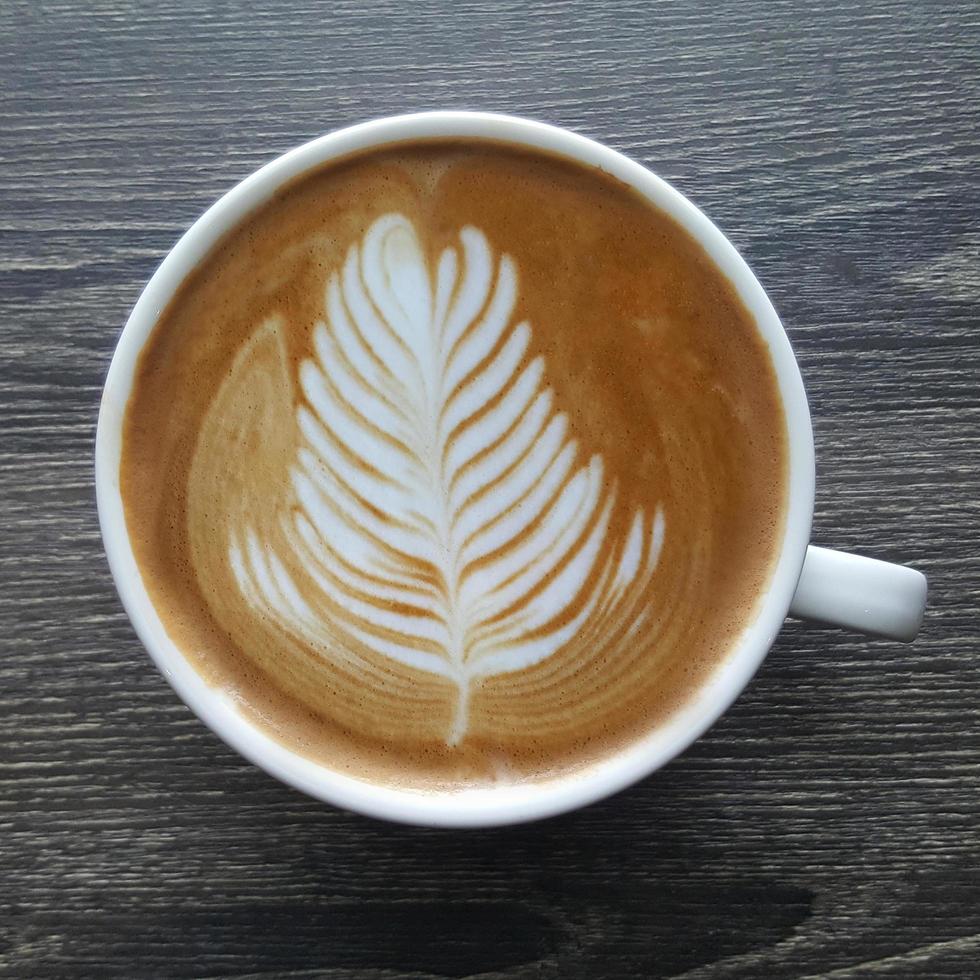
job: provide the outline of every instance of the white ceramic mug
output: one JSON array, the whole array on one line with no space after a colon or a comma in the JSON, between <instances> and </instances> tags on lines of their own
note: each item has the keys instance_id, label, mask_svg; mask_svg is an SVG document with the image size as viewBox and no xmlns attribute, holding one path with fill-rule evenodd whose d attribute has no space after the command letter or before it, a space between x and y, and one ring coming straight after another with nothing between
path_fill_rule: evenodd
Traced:
<instances>
[{"instance_id":1,"label":"white ceramic mug","mask_svg":"<svg viewBox=\"0 0 980 980\"><path fill-rule=\"evenodd\" d=\"M814 494L813 438L806 397L797 364L777 314L749 267L717 228L676 190L635 162L591 140L551 126L510 116L459 112L435 112L380 119L323 136L272 161L232 189L197 220L166 257L142 293L122 333L110 367L101 405L96 446L96 473L99 516L110 567L126 611L153 660L183 700L220 737L265 771L319 799L362 813L403 822L449 826L495 825L541 818L591 803L645 777L690 745L730 706L761 664L788 613L906 641L915 637L925 608L926 580L918 571L809 545ZM326 161L372 147L432 136L489 139L544 149L601 169L635 188L690 231L737 289L767 344L778 379L789 435L789 505L775 570L755 617L728 656L683 708L642 740L584 772L549 782L419 793L354 780L291 751L246 720L229 697L206 683L167 635L144 586L127 532L119 483L123 417L139 355L159 315L182 282L219 239L286 182Z\"/></svg>"}]
</instances>

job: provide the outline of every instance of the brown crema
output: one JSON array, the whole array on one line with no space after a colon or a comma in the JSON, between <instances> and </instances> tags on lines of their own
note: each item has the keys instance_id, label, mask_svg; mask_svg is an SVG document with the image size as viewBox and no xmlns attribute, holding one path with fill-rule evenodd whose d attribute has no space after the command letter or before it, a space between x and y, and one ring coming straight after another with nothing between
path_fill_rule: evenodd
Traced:
<instances>
[{"instance_id":1,"label":"brown crema","mask_svg":"<svg viewBox=\"0 0 980 980\"><path fill-rule=\"evenodd\" d=\"M141 355L126 413L120 478L127 525L146 588L171 638L208 682L231 693L247 716L295 751L359 779L421 790L553 778L598 763L653 730L694 693L737 643L770 579L783 531L788 477L786 425L767 347L734 289L688 233L629 187L575 162L511 145L472 141L417 141L332 162L295 180L233 230L188 277L161 315ZM425 360L398 332L408 288L431 283L434 370L452 381L436 407L431 440L412 406L412 380L394 359ZM480 248L488 253L492 277L476 314L450 324ZM491 480L493 448L524 437L530 448ZM482 449L477 437L529 385L526 402ZM535 564L525 556L550 527L571 531ZM486 398L469 417L460 408L467 384ZM453 381L451 357L486 346ZM416 509L398 502L431 477ZM498 503L523 477L528 490L514 502ZM445 272L449 312L440 320L439 285ZM393 455L369 451L374 438Z\"/></svg>"}]
</instances>

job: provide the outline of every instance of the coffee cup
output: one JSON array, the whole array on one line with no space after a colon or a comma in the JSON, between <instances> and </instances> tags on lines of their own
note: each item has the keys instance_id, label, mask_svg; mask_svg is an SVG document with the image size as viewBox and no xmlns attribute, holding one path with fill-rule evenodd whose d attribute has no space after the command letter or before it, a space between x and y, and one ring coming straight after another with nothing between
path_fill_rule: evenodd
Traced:
<instances>
[{"instance_id":1,"label":"coffee cup","mask_svg":"<svg viewBox=\"0 0 980 980\"><path fill-rule=\"evenodd\" d=\"M112 574L133 627L155 663L182 699L220 737L265 771L320 800L375 817L423 825L482 826L533 820L580 807L624 788L653 772L691 744L728 708L756 672L788 614L908 642L917 634L925 608L926 580L912 569L809 544L814 496L814 446L807 401L798 365L777 314L748 266L718 229L682 195L643 167L605 146L553 126L509 116L461 112L435 112L381 119L332 133L288 152L245 179L202 215L165 258L135 305L112 359L100 409L96 450L96 476L100 524ZM594 702L578 696L586 689L583 672L598 669L583 659L598 640L581 641L579 659L543 675L592 624L620 638L605 646L600 668L611 677L606 703L627 696L645 636L669 629L669 612L646 617L645 605L681 561L676 539L684 523L654 497L642 504L629 499L629 481L617 472L614 448L598 434L605 453L584 451L581 444L602 425L567 397L561 407L562 384L542 381L549 367L595 379L594 364L556 352L538 305L536 319L520 320L520 282L533 281L535 265L508 235L509 225L494 226L486 208L484 226L462 225L441 251L427 250L422 219L391 211L369 221L349 242L338 232L321 246L336 257L315 300L326 311L308 331L310 353L290 361L281 310L263 308L248 339L220 371L235 380L203 399L197 454L187 466L187 484L174 497L178 520L167 525L156 511L144 526L127 500L126 440L188 442L187 433L168 436L126 415L140 391L155 409L145 416L163 426L166 383L152 389L154 373L166 359L150 350L164 312L199 301L187 292L221 280L211 263L216 250L235 251L228 238L245 221L314 173L380 153L410 155L417 144L466 158L466 182L459 178L452 193L480 194L472 167L479 165L501 186L516 153L528 154L568 176L552 177L556 195L571 195L574 181L605 180L597 194L632 195L622 207L648 206L679 230L674 250L693 244L711 265L704 275L717 277L738 301L771 373L771 390L779 411L782 490L778 521L769 521L765 575L736 604L745 616L712 645L722 649L648 729L604 743L592 728L582 741L606 747L550 774L527 776L507 734L493 734L493 718L509 711L521 717L521 691L491 687L497 676L520 680L532 667L540 673L523 687L538 709L584 731ZM541 414L536 446L550 433L555 447L541 473L556 475L552 511L532 514L540 526L554 527L552 566L540 551L536 580L529 565L493 581L500 594L515 593L484 613L464 653L445 653L461 629L457 606L444 615L405 609L404 595L426 593L428 564L417 559L418 579L410 580L404 560L384 583L358 563L369 538L373 556L411 553L417 528L405 528L405 512L436 533L440 518L401 510L397 542L386 528L366 529L353 518L342 528L329 507L354 487L360 514L374 514L409 485L406 476L393 491L379 489L402 458L388 453L424 428L420 409L404 439L397 421L411 414L410 373L423 361L410 331L412 318L441 324L446 348L463 352L459 365L448 366L442 418L470 398L472 418L525 384L530 394L507 432L514 436L536 405ZM301 739L285 740L261 720L279 710L280 701L262 701L264 679L275 677L296 690L316 683L318 664L346 643L329 667L345 711L364 695L364 710L351 708L330 733L388 714L385 725L370 733L370 744L383 754L402 723L412 729L417 752L452 761L467 744L492 771L486 778L421 782L399 777L397 768L371 770L345 765L340 735L329 759L305 749ZM238 514L236 529L212 536L202 531L187 547L198 583L206 579L212 592L233 593L238 606L225 606L219 595L214 619L191 638L192 614L175 620L155 589L150 557L160 541L187 536L186 522L212 527L215 507ZM215 629L229 640L241 676L253 676L249 637L281 637L283 647L261 665L251 701L237 688L215 681L193 655ZM302 431L285 463L284 496L264 524L251 520L259 484L279 444L282 419ZM379 387L361 396L382 415L365 422L363 406L347 407L363 427L355 431L330 417L345 381L364 381L371 369ZM697 548L714 548L713 567L731 564L721 581L737 581L743 545L725 557L715 530ZM487 577L463 580L460 573L451 598L470 586L469 610L487 605ZM656 344L671 325L635 317L635 344ZM253 458L214 468L214 444L251 448ZM751 410L730 409L747 446L754 442ZM497 538L469 563L478 575L502 548ZM390 349L389 364L356 370L355 333L365 362ZM431 732L419 734L428 712L446 739L433 750ZM237 632L242 608L269 632ZM290 384L303 406L272 411ZM472 162L470 147L495 146L493 160ZM391 708L408 688L413 711L399 713ZM689 510L684 536L697 538L697 510ZM337 476L354 456L360 459L361 475ZM540 723L528 754L532 756L549 732ZM267 366L276 363L286 381L270 384ZM285 548L304 549L307 566L286 555ZM474 525L461 554L474 547L481 527ZM526 449L521 466L535 475L532 449ZM465 360L465 343L478 348L486 336L485 349ZM320 546L333 550L330 560L309 557ZM665 498L681 508L681 493L664 489ZM439 385L420 369L420 389ZM640 261L625 242L621 262ZM634 374L644 371L643 363L622 357ZM455 317L472 293L473 313ZM608 277L619 258L601 257ZM532 592L548 615L523 601ZM428 157L415 170L428 175L434 165ZM708 586L697 601L710 606L713 594ZM311 602L306 586L316 589L320 604ZM457 430L468 417L458 408ZM419 642L406 645L406 630ZM401 395L409 407L399 416ZM704 362L690 368L704 375ZM446 442L443 457L456 450Z\"/></svg>"}]
</instances>

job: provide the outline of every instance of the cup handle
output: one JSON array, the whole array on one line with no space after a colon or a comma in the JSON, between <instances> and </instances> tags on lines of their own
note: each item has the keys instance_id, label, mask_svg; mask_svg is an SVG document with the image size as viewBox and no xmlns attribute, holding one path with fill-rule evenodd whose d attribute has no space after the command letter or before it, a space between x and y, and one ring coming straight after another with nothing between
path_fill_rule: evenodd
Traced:
<instances>
[{"instance_id":1,"label":"cup handle","mask_svg":"<svg viewBox=\"0 0 980 980\"><path fill-rule=\"evenodd\" d=\"M801 575L789 611L791 616L855 629L864 633L908 642L914 639L921 625L926 603L927 579L922 573L907 567L810 545L807 551Z\"/></svg>"}]
</instances>

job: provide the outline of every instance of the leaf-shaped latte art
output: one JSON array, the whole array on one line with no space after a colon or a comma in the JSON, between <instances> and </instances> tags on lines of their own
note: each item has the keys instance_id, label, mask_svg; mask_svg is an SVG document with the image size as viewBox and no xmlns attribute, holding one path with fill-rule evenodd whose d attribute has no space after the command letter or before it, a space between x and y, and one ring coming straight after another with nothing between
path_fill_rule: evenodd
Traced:
<instances>
[{"instance_id":1,"label":"leaf-shaped latte art","mask_svg":"<svg viewBox=\"0 0 980 980\"><path fill-rule=\"evenodd\" d=\"M396 213L379 218L326 284L325 319L314 328L314 355L299 367L298 447L291 471L291 501L280 509L278 547L249 525L232 532L227 554L239 588L253 609L326 658L349 658L355 655L338 647L338 632L384 658L446 678L458 691L447 742L454 746L466 735L471 694L480 679L529 668L561 650L591 618L632 608L655 572L664 534L664 514L637 509L623 532L612 528L616 488L605 481L601 457L584 458L545 380L545 361L529 355L531 326L513 319L518 292L517 270L508 255L495 259L484 235L473 227L462 228L459 248L446 248L431 271L410 220Z\"/></svg>"}]
</instances>

